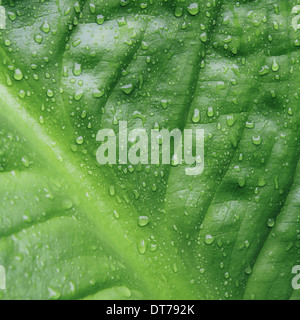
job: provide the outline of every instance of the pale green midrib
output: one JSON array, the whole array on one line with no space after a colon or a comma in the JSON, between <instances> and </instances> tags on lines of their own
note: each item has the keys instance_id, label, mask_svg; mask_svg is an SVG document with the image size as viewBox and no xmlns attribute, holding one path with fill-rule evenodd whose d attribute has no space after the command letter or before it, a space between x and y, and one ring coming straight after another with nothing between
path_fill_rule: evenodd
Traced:
<instances>
[{"instance_id":1,"label":"pale green midrib","mask_svg":"<svg viewBox=\"0 0 300 320\"><path fill-rule=\"evenodd\" d=\"M88 190L97 199L97 195L89 188L94 185L88 175L85 176L83 181L82 173L78 169L80 162L74 157L69 157L67 152L58 144L54 141L42 130L40 125L23 109L16 102L6 87L0 84L0 101L1 103L0 114L16 126L19 131L31 142L33 148L39 151L40 156L52 167L59 176L67 176L67 180L70 181L70 186L74 185L76 186L80 185L83 190ZM97 205L94 201L88 201L84 194L77 192L76 197L85 205L79 206L79 210L84 210L85 215L89 220L95 224L95 231L100 240L110 252L114 252L115 256L125 263L131 275L137 275L141 284L139 286L142 290L146 288L145 296L153 298L164 298L152 278L154 274L158 275L162 275L162 271L160 267L156 271L153 263L150 268L148 259L138 253L134 239L125 242L123 236L109 229L110 223L109 216L102 214L101 219L92 213L99 211L99 203L101 206L101 201L97 200ZM183 293L184 296L192 298L189 293L189 287L182 277L177 274L176 282L181 289L177 294ZM110 204L105 196L105 206L112 208L117 205L110 199ZM107 194L107 190L101 185L101 194ZM64 159L63 164L57 160L57 155ZM132 205L126 214L134 212L134 208ZM170 294L176 295L173 289ZM102 177L103 181L106 181L106 177ZM174 273L173 278L175 279L176 275ZM100 189L97 184L96 189ZM75 197L72 193L71 196Z\"/></svg>"}]
</instances>

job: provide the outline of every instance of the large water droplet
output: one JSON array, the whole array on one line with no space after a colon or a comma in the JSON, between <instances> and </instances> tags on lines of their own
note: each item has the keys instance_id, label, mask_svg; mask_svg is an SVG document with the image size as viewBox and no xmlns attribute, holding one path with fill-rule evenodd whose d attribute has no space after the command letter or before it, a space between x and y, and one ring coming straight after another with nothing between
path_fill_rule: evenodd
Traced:
<instances>
[{"instance_id":1,"label":"large water droplet","mask_svg":"<svg viewBox=\"0 0 300 320\"><path fill-rule=\"evenodd\" d=\"M137 246L138 250L140 254L144 254L146 251L146 245L145 240L143 240L139 242Z\"/></svg>"},{"instance_id":2,"label":"large water droplet","mask_svg":"<svg viewBox=\"0 0 300 320\"><path fill-rule=\"evenodd\" d=\"M261 136L256 136L258 137L252 137L252 141L254 145L258 146L261 145L263 140L262 140Z\"/></svg>"},{"instance_id":3,"label":"large water droplet","mask_svg":"<svg viewBox=\"0 0 300 320\"><path fill-rule=\"evenodd\" d=\"M210 235L206 235L205 239L205 243L208 245L210 245L215 241L214 237Z\"/></svg>"},{"instance_id":4,"label":"large water droplet","mask_svg":"<svg viewBox=\"0 0 300 320\"><path fill-rule=\"evenodd\" d=\"M198 123L200 120L200 113L199 109L195 109L194 112L192 119L192 120L194 123Z\"/></svg>"},{"instance_id":5,"label":"large water droplet","mask_svg":"<svg viewBox=\"0 0 300 320\"><path fill-rule=\"evenodd\" d=\"M213 117L214 115L214 111L213 107L209 107L207 112L207 116L209 117Z\"/></svg>"},{"instance_id":6,"label":"large water droplet","mask_svg":"<svg viewBox=\"0 0 300 320\"><path fill-rule=\"evenodd\" d=\"M189 5L188 10L189 13L194 16L198 14L199 12L199 5L197 3L193 3Z\"/></svg>"},{"instance_id":7,"label":"large water droplet","mask_svg":"<svg viewBox=\"0 0 300 320\"><path fill-rule=\"evenodd\" d=\"M21 70L20 69L16 69L14 73L14 79L18 81L21 81L23 78L23 74Z\"/></svg>"},{"instance_id":8,"label":"large water droplet","mask_svg":"<svg viewBox=\"0 0 300 320\"><path fill-rule=\"evenodd\" d=\"M131 84L127 84L129 85L125 85L121 87L122 91L126 94L129 95L133 90L133 85Z\"/></svg>"},{"instance_id":9,"label":"large water droplet","mask_svg":"<svg viewBox=\"0 0 300 320\"><path fill-rule=\"evenodd\" d=\"M271 219L268 219L267 224L269 228L273 228L275 225L275 220L273 218L269 218Z\"/></svg>"},{"instance_id":10,"label":"large water droplet","mask_svg":"<svg viewBox=\"0 0 300 320\"><path fill-rule=\"evenodd\" d=\"M149 218L146 216L140 216L138 220L138 222L139 226L144 227L148 225L149 223Z\"/></svg>"},{"instance_id":11,"label":"large water droplet","mask_svg":"<svg viewBox=\"0 0 300 320\"><path fill-rule=\"evenodd\" d=\"M103 15L98 15L96 19L97 24L102 25L105 21L105 19Z\"/></svg>"},{"instance_id":12,"label":"large water droplet","mask_svg":"<svg viewBox=\"0 0 300 320\"><path fill-rule=\"evenodd\" d=\"M84 142L84 138L81 136L80 136L76 138L76 142L78 145L82 145Z\"/></svg>"},{"instance_id":13,"label":"large water droplet","mask_svg":"<svg viewBox=\"0 0 300 320\"><path fill-rule=\"evenodd\" d=\"M50 26L48 22L46 20L41 27L41 29L45 34L46 32L46 34L50 32Z\"/></svg>"},{"instance_id":14,"label":"large water droplet","mask_svg":"<svg viewBox=\"0 0 300 320\"><path fill-rule=\"evenodd\" d=\"M77 76L81 75L82 71L82 65L78 63L75 63L73 69L73 73L76 77Z\"/></svg>"}]
</instances>

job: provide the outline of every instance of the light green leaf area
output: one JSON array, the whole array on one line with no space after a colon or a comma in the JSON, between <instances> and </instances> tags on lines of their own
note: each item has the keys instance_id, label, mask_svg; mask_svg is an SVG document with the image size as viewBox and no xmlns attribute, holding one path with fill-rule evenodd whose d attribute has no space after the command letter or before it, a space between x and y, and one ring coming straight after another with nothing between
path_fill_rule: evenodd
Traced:
<instances>
[{"instance_id":1,"label":"light green leaf area","mask_svg":"<svg viewBox=\"0 0 300 320\"><path fill-rule=\"evenodd\" d=\"M300 31L292 29L292 9L300 1L288 0L122 0L2 0L7 16L6 29L0 31L0 263L6 270L6 290L0 291L1 299L300 299L300 291L292 288L292 267L300 264L300 167L299 163L300 129ZM102 166L97 163L96 153L100 143L95 140L98 130L109 128L117 131L119 121L128 121L128 128L205 129L205 170L200 176L186 176L184 166L130 165Z\"/></svg>"}]
</instances>

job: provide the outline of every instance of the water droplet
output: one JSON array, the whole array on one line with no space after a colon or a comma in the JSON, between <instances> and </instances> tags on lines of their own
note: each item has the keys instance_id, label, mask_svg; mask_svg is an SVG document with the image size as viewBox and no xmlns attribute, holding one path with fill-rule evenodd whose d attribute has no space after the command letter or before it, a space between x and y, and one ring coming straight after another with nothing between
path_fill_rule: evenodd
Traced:
<instances>
[{"instance_id":1,"label":"water droplet","mask_svg":"<svg viewBox=\"0 0 300 320\"><path fill-rule=\"evenodd\" d=\"M267 224L269 228L273 228L275 225L275 220L273 218L269 218L271 219L268 219Z\"/></svg>"},{"instance_id":2,"label":"water droplet","mask_svg":"<svg viewBox=\"0 0 300 320\"><path fill-rule=\"evenodd\" d=\"M178 271L178 269L176 263L174 263L173 266L173 270L176 274Z\"/></svg>"},{"instance_id":3,"label":"water droplet","mask_svg":"<svg viewBox=\"0 0 300 320\"><path fill-rule=\"evenodd\" d=\"M166 99L162 99L161 102L162 107L165 109L169 108L168 107L168 101Z\"/></svg>"},{"instance_id":4,"label":"water droplet","mask_svg":"<svg viewBox=\"0 0 300 320\"><path fill-rule=\"evenodd\" d=\"M246 123L246 127L247 129L251 129L255 128L255 125L253 121L247 121Z\"/></svg>"},{"instance_id":5,"label":"water droplet","mask_svg":"<svg viewBox=\"0 0 300 320\"><path fill-rule=\"evenodd\" d=\"M239 177L238 179L238 183L241 188L243 188L246 184L246 179L243 177Z\"/></svg>"},{"instance_id":6,"label":"water droplet","mask_svg":"<svg viewBox=\"0 0 300 320\"><path fill-rule=\"evenodd\" d=\"M293 242L289 242L286 248L286 249L287 252L291 251L294 246L294 243Z\"/></svg>"},{"instance_id":7,"label":"water droplet","mask_svg":"<svg viewBox=\"0 0 300 320\"><path fill-rule=\"evenodd\" d=\"M141 3L140 6L141 9L146 9L148 5L147 3Z\"/></svg>"},{"instance_id":8,"label":"water droplet","mask_svg":"<svg viewBox=\"0 0 300 320\"><path fill-rule=\"evenodd\" d=\"M150 249L151 252L153 252L157 250L157 245L155 244L151 244Z\"/></svg>"},{"instance_id":9,"label":"water droplet","mask_svg":"<svg viewBox=\"0 0 300 320\"><path fill-rule=\"evenodd\" d=\"M122 7L123 7L127 6L130 2L130 0L120 0L120 3Z\"/></svg>"},{"instance_id":10,"label":"water droplet","mask_svg":"<svg viewBox=\"0 0 300 320\"><path fill-rule=\"evenodd\" d=\"M95 4L91 3L90 4L89 6L91 14L94 14L96 12L96 8Z\"/></svg>"},{"instance_id":11,"label":"water droplet","mask_svg":"<svg viewBox=\"0 0 300 320\"><path fill-rule=\"evenodd\" d=\"M210 245L215 241L214 237L210 235L206 235L205 239L205 243L208 245Z\"/></svg>"},{"instance_id":12,"label":"water droplet","mask_svg":"<svg viewBox=\"0 0 300 320\"><path fill-rule=\"evenodd\" d=\"M274 21L273 24L273 26L276 31L279 30L279 25L277 21Z\"/></svg>"},{"instance_id":13,"label":"water droplet","mask_svg":"<svg viewBox=\"0 0 300 320\"><path fill-rule=\"evenodd\" d=\"M209 117L213 117L214 115L214 111L213 107L209 107L207 112L207 116Z\"/></svg>"},{"instance_id":14,"label":"water droplet","mask_svg":"<svg viewBox=\"0 0 300 320\"><path fill-rule=\"evenodd\" d=\"M262 144L263 140L262 140L261 136L256 136L258 137L252 137L252 141L254 145L258 146Z\"/></svg>"},{"instance_id":15,"label":"water droplet","mask_svg":"<svg viewBox=\"0 0 300 320\"><path fill-rule=\"evenodd\" d=\"M69 199L64 199L62 205L62 206L64 210L68 210L72 208L73 206L73 204L71 200Z\"/></svg>"},{"instance_id":16,"label":"water droplet","mask_svg":"<svg viewBox=\"0 0 300 320\"><path fill-rule=\"evenodd\" d=\"M109 190L109 194L112 196L116 195L115 194L115 187L114 186L110 186Z\"/></svg>"},{"instance_id":17,"label":"water droplet","mask_svg":"<svg viewBox=\"0 0 300 320\"><path fill-rule=\"evenodd\" d=\"M73 69L73 73L76 77L77 76L81 75L82 71L82 65L77 63L75 63Z\"/></svg>"},{"instance_id":18,"label":"water droplet","mask_svg":"<svg viewBox=\"0 0 300 320\"><path fill-rule=\"evenodd\" d=\"M73 47L76 47L80 45L82 41L79 37L78 39L77 39L72 43Z\"/></svg>"},{"instance_id":19,"label":"water droplet","mask_svg":"<svg viewBox=\"0 0 300 320\"><path fill-rule=\"evenodd\" d=\"M208 37L208 36L206 32L202 33L200 36L200 40L205 43L206 41L207 43Z\"/></svg>"},{"instance_id":20,"label":"water droplet","mask_svg":"<svg viewBox=\"0 0 300 320\"><path fill-rule=\"evenodd\" d=\"M192 120L194 123L198 123L200 120L200 113L199 109L195 109L194 112L192 119Z\"/></svg>"},{"instance_id":21,"label":"water droplet","mask_svg":"<svg viewBox=\"0 0 300 320\"><path fill-rule=\"evenodd\" d=\"M96 19L97 24L102 25L105 21L105 19L103 15L98 15Z\"/></svg>"},{"instance_id":22,"label":"water droplet","mask_svg":"<svg viewBox=\"0 0 300 320\"><path fill-rule=\"evenodd\" d=\"M81 136L80 136L76 138L76 142L78 145L82 145L84 142L84 138Z\"/></svg>"},{"instance_id":23,"label":"water droplet","mask_svg":"<svg viewBox=\"0 0 300 320\"><path fill-rule=\"evenodd\" d=\"M252 268L250 265L246 267L245 272L248 276L249 275L252 273Z\"/></svg>"},{"instance_id":24,"label":"water droplet","mask_svg":"<svg viewBox=\"0 0 300 320\"><path fill-rule=\"evenodd\" d=\"M272 65L272 69L275 73L276 72L279 70L279 66L275 59L274 60Z\"/></svg>"},{"instance_id":25,"label":"water droplet","mask_svg":"<svg viewBox=\"0 0 300 320\"><path fill-rule=\"evenodd\" d=\"M21 70L20 69L16 69L14 73L14 79L18 81L21 81L23 78L23 74Z\"/></svg>"},{"instance_id":26,"label":"water droplet","mask_svg":"<svg viewBox=\"0 0 300 320\"><path fill-rule=\"evenodd\" d=\"M267 182L264 177L260 176L262 177L259 177L258 187L259 185L259 187L263 187L266 186Z\"/></svg>"},{"instance_id":27,"label":"water droplet","mask_svg":"<svg viewBox=\"0 0 300 320\"><path fill-rule=\"evenodd\" d=\"M15 21L17 17L15 13L13 12L8 12L7 14L9 18L11 21Z\"/></svg>"},{"instance_id":28,"label":"water droplet","mask_svg":"<svg viewBox=\"0 0 300 320\"><path fill-rule=\"evenodd\" d=\"M227 115L227 117L226 122L229 127L231 127L235 124L236 120L234 114L229 114L231 115Z\"/></svg>"},{"instance_id":29,"label":"water droplet","mask_svg":"<svg viewBox=\"0 0 300 320\"><path fill-rule=\"evenodd\" d=\"M188 10L189 13L194 16L198 14L199 12L199 5L197 3L193 3L189 5Z\"/></svg>"},{"instance_id":30,"label":"water droplet","mask_svg":"<svg viewBox=\"0 0 300 320\"><path fill-rule=\"evenodd\" d=\"M74 97L75 101L80 101L84 94L84 91L82 90L77 90L79 91L75 92Z\"/></svg>"},{"instance_id":31,"label":"water droplet","mask_svg":"<svg viewBox=\"0 0 300 320\"><path fill-rule=\"evenodd\" d=\"M30 163L27 157L25 156L24 156L21 161L22 161L23 166L26 168L28 168L30 165Z\"/></svg>"},{"instance_id":32,"label":"water droplet","mask_svg":"<svg viewBox=\"0 0 300 320\"><path fill-rule=\"evenodd\" d=\"M22 215L24 216L22 217L24 222L30 223L31 221L32 223L32 219L30 215L28 214L24 214L26 215Z\"/></svg>"},{"instance_id":33,"label":"water droplet","mask_svg":"<svg viewBox=\"0 0 300 320\"><path fill-rule=\"evenodd\" d=\"M5 46L7 46L7 47L11 45L11 41L8 39L7 38L4 42Z\"/></svg>"},{"instance_id":34,"label":"water droplet","mask_svg":"<svg viewBox=\"0 0 300 320\"><path fill-rule=\"evenodd\" d=\"M120 18L117 20L119 28L120 27L121 27L125 25L127 25L127 23L124 17Z\"/></svg>"},{"instance_id":35,"label":"water droplet","mask_svg":"<svg viewBox=\"0 0 300 320\"><path fill-rule=\"evenodd\" d=\"M41 29L45 34L46 32L46 34L50 32L50 26L48 22L46 20L41 27Z\"/></svg>"},{"instance_id":36,"label":"water droplet","mask_svg":"<svg viewBox=\"0 0 300 320\"><path fill-rule=\"evenodd\" d=\"M177 154L176 154L174 155L173 156L171 161L171 165L174 167L176 167L180 164L180 160Z\"/></svg>"},{"instance_id":37,"label":"water droplet","mask_svg":"<svg viewBox=\"0 0 300 320\"><path fill-rule=\"evenodd\" d=\"M49 298L52 300L58 300L61 296L61 292L56 289L55 289L51 287L49 287L48 290L49 294Z\"/></svg>"},{"instance_id":38,"label":"water droplet","mask_svg":"<svg viewBox=\"0 0 300 320\"><path fill-rule=\"evenodd\" d=\"M79 2L76 2L74 5L74 9L76 13L80 13L81 11L80 5Z\"/></svg>"},{"instance_id":39,"label":"water droplet","mask_svg":"<svg viewBox=\"0 0 300 320\"><path fill-rule=\"evenodd\" d=\"M259 75L263 76L264 75L268 74L270 72L270 68L266 65L264 66L263 66L259 72Z\"/></svg>"},{"instance_id":40,"label":"water droplet","mask_svg":"<svg viewBox=\"0 0 300 320\"><path fill-rule=\"evenodd\" d=\"M149 222L149 218L146 216L140 216L138 220L138 225L142 227L144 227L148 225L150 221Z\"/></svg>"},{"instance_id":41,"label":"water droplet","mask_svg":"<svg viewBox=\"0 0 300 320\"><path fill-rule=\"evenodd\" d=\"M144 254L146 251L146 245L145 240L143 240L139 242L137 246L138 250L140 254Z\"/></svg>"},{"instance_id":42,"label":"water droplet","mask_svg":"<svg viewBox=\"0 0 300 320\"><path fill-rule=\"evenodd\" d=\"M122 91L126 94L129 95L133 90L133 85L131 84L127 84L129 85L125 85L121 87Z\"/></svg>"},{"instance_id":43,"label":"water droplet","mask_svg":"<svg viewBox=\"0 0 300 320\"><path fill-rule=\"evenodd\" d=\"M51 98L54 96L54 92L50 89L48 89L47 91L47 95L50 99Z\"/></svg>"},{"instance_id":44,"label":"water droplet","mask_svg":"<svg viewBox=\"0 0 300 320\"><path fill-rule=\"evenodd\" d=\"M43 38L40 34L36 34L38 35L35 35L34 39L36 43L41 44L43 40Z\"/></svg>"},{"instance_id":45,"label":"water droplet","mask_svg":"<svg viewBox=\"0 0 300 320\"><path fill-rule=\"evenodd\" d=\"M87 113L84 109L81 114L81 118L84 119L87 117Z\"/></svg>"},{"instance_id":46,"label":"water droplet","mask_svg":"<svg viewBox=\"0 0 300 320\"><path fill-rule=\"evenodd\" d=\"M179 18L180 17L183 15L183 8L179 7L176 7L175 9L175 13L174 11L175 16Z\"/></svg>"}]
</instances>

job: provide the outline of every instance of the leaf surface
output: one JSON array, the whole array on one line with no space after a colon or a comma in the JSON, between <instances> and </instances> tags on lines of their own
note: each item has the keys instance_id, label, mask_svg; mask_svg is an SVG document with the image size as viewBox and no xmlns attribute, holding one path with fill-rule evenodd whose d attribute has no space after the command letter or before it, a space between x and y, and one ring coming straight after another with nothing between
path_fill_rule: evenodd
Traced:
<instances>
[{"instance_id":1,"label":"leaf surface","mask_svg":"<svg viewBox=\"0 0 300 320\"><path fill-rule=\"evenodd\" d=\"M292 29L292 8L299 2L282 0L247 1L157 0L131 1L127 0L55 1L2 1L8 17L6 30L1 30L0 41L0 200L0 264L7 269L7 291L0 291L0 298L8 299L298 299L300 293L291 287L293 265L300 264L299 219L300 194L299 135L299 81L300 77L299 54L300 32ZM176 166L129 165L99 166L95 156L100 143L96 141L97 131L106 128L118 130L119 121L127 121L129 128L205 129L205 170L201 176L186 176L184 165ZM149 223L141 228L140 217L148 217Z\"/></svg>"}]
</instances>

